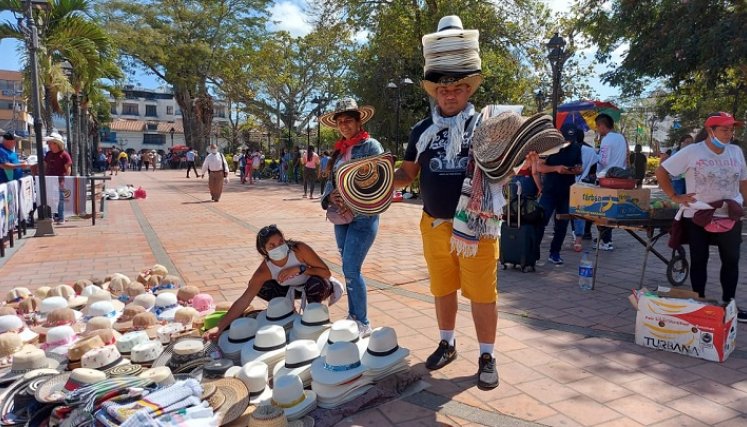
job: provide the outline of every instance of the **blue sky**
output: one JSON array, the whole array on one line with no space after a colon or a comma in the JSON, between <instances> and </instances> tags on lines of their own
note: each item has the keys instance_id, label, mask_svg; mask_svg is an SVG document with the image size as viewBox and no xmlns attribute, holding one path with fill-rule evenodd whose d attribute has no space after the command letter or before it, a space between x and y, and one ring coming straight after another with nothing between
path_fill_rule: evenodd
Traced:
<instances>
[{"instance_id":1,"label":"blue sky","mask_svg":"<svg viewBox=\"0 0 747 427\"><path fill-rule=\"evenodd\" d=\"M282 0L275 3L271 10L271 20L270 29L285 30L295 36L302 36L311 31L311 27L306 20L303 10L306 0ZM0 42L0 57L2 61L0 65L2 69L18 70L22 68L22 58L18 53L18 49L21 44L15 40L5 39ZM161 80L144 72L140 72L128 77L133 84L150 88L155 88L163 84ZM594 78L590 80L591 86L595 89L601 99L619 96L619 90L604 84L598 79ZM556 12L562 12L567 10L573 0L540 0ZM0 20L4 21L8 20L14 21L12 13L3 11L0 15ZM605 71L604 67L598 66L596 71L600 74ZM592 58L593 52L589 51L587 57ZM616 52L619 58L620 52ZM361 33L360 37L365 36Z\"/></svg>"}]
</instances>

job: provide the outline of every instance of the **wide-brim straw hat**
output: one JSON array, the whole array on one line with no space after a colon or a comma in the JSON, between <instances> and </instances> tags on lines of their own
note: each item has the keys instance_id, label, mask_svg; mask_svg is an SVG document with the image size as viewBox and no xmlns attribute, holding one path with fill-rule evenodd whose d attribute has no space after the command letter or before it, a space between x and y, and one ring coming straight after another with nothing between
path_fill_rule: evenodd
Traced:
<instances>
[{"instance_id":1,"label":"wide-brim straw hat","mask_svg":"<svg viewBox=\"0 0 747 427\"><path fill-rule=\"evenodd\" d=\"M282 358L287 344L285 331L282 326L276 325L267 325L260 328L257 332L254 339L242 348L241 353L241 361L242 365L252 361L261 361L267 363L271 372L276 362Z\"/></svg>"},{"instance_id":2,"label":"wide-brim straw hat","mask_svg":"<svg viewBox=\"0 0 747 427\"><path fill-rule=\"evenodd\" d=\"M50 356L46 355L43 350L27 345L13 355L13 362L9 369L0 376L0 384L7 384L23 376L27 373L39 369L58 369L60 366L60 361Z\"/></svg>"},{"instance_id":3,"label":"wide-brim straw hat","mask_svg":"<svg viewBox=\"0 0 747 427\"><path fill-rule=\"evenodd\" d=\"M8 420L7 416L14 412L15 403L21 393L28 395L29 391L33 392L50 377L59 374L56 370L48 369L37 369L24 374L11 384L3 391L0 403L0 419L4 420ZM35 413L46 413L41 408ZM19 425L24 423L10 423L8 425ZM26 425L43 425L41 424L33 424L29 423Z\"/></svg>"},{"instance_id":4,"label":"wide-brim straw hat","mask_svg":"<svg viewBox=\"0 0 747 427\"><path fill-rule=\"evenodd\" d=\"M311 340L297 340L290 343L286 348L285 357L276 364L273 370L273 378L279 377L285 375L295 375L300 377L305 385L309 385L311 378L310 370L312 362L320 356L320 352L315 342Z\"/></svg>"},{"instance_id":5,"label":"wide-brim straw hat","mask_svg":"<svg viewBox=\"0 0 747 427\"><path fill-rule=\"evenodd\" d=\"M223 353L233 359L236 356L240 357L241 349L255 337L259 324L256 319L246 317L242 317L232 321L228 329L221 333L217 344Z\"/></svg>"},{"instance_id":6,"label":"wide-brim straw hat","mask_svg":"<svg viewBox=\"0 0 747 427\"><path fill-rule=\"evenodd\" d=\"M355 344L348 342L337 342L330 345L326 355L317 359L312 362L311 369L311 373L313 380L322 384L331 385L337 385L346 383L362 375L365 369L360 360L360 354Z\"/></svg>"},{"instance_id":7,"label":"wide-brim straw hat","mask_svg":"<svg viewBox=\"0 0 747 427\"><path fill-rule=\"evenodd\" d=\"M202 343L203 345L202 350L191 358L192 360L203 359L208 359L212 360L219 359L223 357L222 353L218 347L212 342L203 342L201 338L193 337L182 337L174 340L166 347L159 357L154 360L151 367L168 366L175 370L171 363L171 360L174 354L174 346L178 343L184 340L190 340Z\"/></svg>"},{"instance_id":8,"label":"wide-brim straw hat","mask_svg":"<svg viewBox=\"0 0 747 427\"><path fill-rule=\"evenodd\" d=\"M348 162L340 166L335 175L336 179L336 186L344 202L355 212L368 215L374 215L382 213L390 206L393 197L394 181L394 165L391 153L384 153L379 155L362 158Z\"/></svg>"},{"instance_id":9,"label":"wide-brim straw hat","mask_svg":"<svg viewBox=\"0 0 747 427\"><path fill-rule=\"evenodd\" d=\"M335 342L342 342L342 341L354 343L358 348L361 356L366 350L369 341L369 337L364 338L360 338L358 327L355 321L345 319L341 319L333 323L332 327L324 331L317 340L317 345L320 350L321 355L325 355L329 345Z\"/></svg>"},{"instance_id":10,"label":"wide-brim straw hat","mask_svg":"<svg viewBox=\"0 0 747 427\"><path fill-rule=\"evenodd\" d=\"M469 93L468 97L470 97L477 91L483 80L482 74L470 74L465 76L455 75L445 75L438 77L430 77L438 80L434 81L425 79L421 80L421 86L423 89L430 97L435 99L437 96L438 87L445 87L463 84L469 86Z\"/></svg>"},{"instance_id":11,"label":"wide-brim straw hat","mask_svg":"<svg viewBox=\"0 0 747 427\"><path fill-rule=\"evenodd\" d=\"M351 98L343 98L338 100L333 111L324 114L319 117L319 122L324 125L331 128L337 128L336 119L339 114L347 112L356 112L360 113L360 119L361 125L369 121L375 115L375 108L369 105L359 106L355 100Z\"/></svg>"},{"instance_id":12,"label":"wide-brim straw hat","mask_svg":"<svg viewBox=\"0 0 747 427\"><path fill-rule=\"evenodd\" d=\"M380 327L373 330L369 338L368 348L361 358L361 362L367 370L383 370L395 365L405 359L409 354L409 350L399 346L396 332L393 328L387 327Z\"/></svg>"},{"instance_id":13,"label":"wide-brim straw hat","mask_svg":"<svg viewBox=\"0 0 747 427\"><path fill-rule=\"evenodd\" d=\"M243 382L234 378L222 378L210 382L217 387L216 393L220 392L225 396L225 400L218 410L218 414L222 420L221 425L229 423L235 420L241 416L247 408L249 404L249 393Z\"/></svg>"},{"instance_id":14,"label":"wide-brim straw hat","mask_svg":"<svg viewBox=\"0 0 747 427\"><path fill-rule=\"evenodd\" d=\"M106 373L94 370L83 368L78 368L73 371L67 372L50 377L38 388L34 394L37 401L43 403L60 403L64 401L65 396L64 391L72 391L85 386L89 385L107 378Z\"/></svg>"},{"instance_id":15,"label":"wide-brim straw hat","mask_svg":"<svg viewBox=\"0 0 747 427\"><path fill-rule=\"evenodd\" d=\"M317 395L315 391L306 391L299 376L290 374L278 377L274 379L272 404L281 408L289 420L299 419L311 411L316 408Z\"/></svg>"},{"instance_id":16,"label":"wide-brim straw hat","mask_svg":"<svg viewBox=\"0 0 747 427\"><path fill-rule=\"evenodd\" d=\"M292 421L288 420L283 410L280 408L273 406L268 405L256 407L248 418L248 427L313 427L315 424L314 418L307 416L302 419ZM246 427L247 423L244 423L240 426Z\"/></svg>"},{"instance_id":17,"label":"wide-brim straw hat","mask_svg":"<svg viewBox=\"0 0 747 427\"><path fill-rule=\"evenodd\" d=\"M437 88L462 84L468 85L470 89L469 96L472 96L479 87L482 81L481 70L481 59L479 53L479 30L465 30L459 17L455 15L443 16L439 21L436 32L422 36L422 41L424 60L424 77L421 81L421 85L430 97L437 98Z\"/></svg>"}]
</instances>

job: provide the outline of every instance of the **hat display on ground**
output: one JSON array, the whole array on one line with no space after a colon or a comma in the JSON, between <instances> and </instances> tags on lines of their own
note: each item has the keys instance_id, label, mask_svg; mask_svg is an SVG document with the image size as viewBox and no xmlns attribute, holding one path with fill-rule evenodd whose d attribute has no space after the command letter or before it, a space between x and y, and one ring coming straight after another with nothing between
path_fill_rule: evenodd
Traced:
<instances>
[{"instance_id":1,"label":"hat display on ground","mask_svg":"<svg viewBox=\"0 0 747 427\"><path fill-rule=\"evenodd\" d=\"M71 286L64 284L51 288L47 295L47 298L52 297L60 297L64 298L67 302L68 307L76 309L82 307L86 304L87 298L82 296L77 295L74 289Z\"/></svg>"},{"instance_id":2,"label":"hat display on ground","mask_svg":"<svg viewBox=\"0 0 747 427\"><path fill-rule=\"evenodd\" d=\"M68 348L78 340L78 335L72 327L68 325L63 325L51 328L47 332L45 341L41 346L42 349L48 352L59 354L67 354Z\"/></svg>"},{"instance_id":3,"label":"hat display on ground","mask_svg":"<svg viewBox=\"0 0 747 427\"><path fill-rule=\"evenodd\" d=\"M313 418L307 416L300 420L296 420L292 421L288 420L283 410L275 406L270 406L268 405L256 407L248 418L248 425L252 427L313 427L315 423ZM247 425L246 423L242 423L242 427Z\"/></svg>"},{"instance_id":4,"label":"hat display on ground","mask_svg":"<svg viewBox=\"0 0 747 427\"><path fill-rule=\"evenodd\" d=\"M247 345L243 346L241 352L241 363L245 364L252 361L261 361L267 363L271 373L275 365L282 357L284 353L286 344L286 336L284 328L278 325L266 325L259 328L256 334L251 346Z\"/></svg>"},{"instance_id":5,"label":"hat display on ground","mask_svg":"<svg viewBox=\"0 0 747 427\"><path fill-rule=\"evenodd\" d=\"M288 420L295 420L301 418L316 408L316 393L313 391L306 391L299 376L292 374L289 374L274 378L272 398L272 404L278 407L282 408Z\"/></svg>"},{"instance_id":6,"label":"hat display on ground","mask_svg":"<svg viewBox=\"0 0 747 427\"><path fill-rule=\"evenodd\" d=\"M146 311L144 307L134 304L130 304L124 308L122 313L112 325L113 329L114 329L120 332L126 332L132 329L133 323L132 321L135 316Z\"/></svg>"},{"instance_id":7,"label":"hat display on ground","mask_svg":"<svg viewBox=\"0 0 747 427\"><path fill-rule=\"evenodd\" d=\"M21 318L14 314L6 315L0 316L0 334L8 332L16 332L25 343L29 343L34 341L38 338L39 334L28 328Z\"/></svg>"},{"instance_id":8,"label":"hat display on ground","mask_svg":"<svg viewBox=\"0 0 747 427\"><path fill-rule=\"evenodd\" d=\"M320 351L315 341L309 340L297 340L291 342L286 346L285 357L278 362L274 368L273 373L273 378L284 375L292 374L300 377L305 387L310 385L311 379L310 369L312 362L320 356Z\"/></svg>"},{"instance_id":9,"label":"hat display on ground","mask_svg":"<svg viewBox=\"0 0 747 427\"><path fill-rule=\"evenodd\" d=\"M375 112L374 107L368 105L359 107L356 101L351 98L347 97L339 99L336 103L333 111L325 113L319 117L319 122L324 125L331 128L337 128L336 119L340 114L348 112L358 112L360 115L360 120L361 124L365 124L367 122L374 116Z\"/></svg>"},{"instance_id":10,"label":"hat display on ground","mask_svg":"<svg viewBox=\"0 0 747 427\"><path fill-rule=\"evenodd\" d=\"M64 298L60 296L52 296L46 298L41 301L39 305L38 310L35 315L35 317L39 323L43 323L46 319L47 315L52 311L56 309L63 308L68 308L68 301ZM75 315L77 321L82 317L82 312L75 310Z\"/></svg>"},{"instance_id":11,"label":"hat display on ground","mask_svg":"<svg viewBox=\"0 0 747 427\"><path fill-rule=\"evenodd\" d=\"M350 342L356 344L361 355L365 352L369 338L365 338L361 339L357 323L355 321L347 319L340 319L342 320L335 321L330 328L322 333L317 340L317 345L320 349L321 355L325 355L329 345L336 342Z\"/></svg>"},{"instance_id":12,"label":"hat display on ground","mask_svg":"<svg viewBox=\"0 0 747 427\"><path fill-rule=\"evenodd\" d=\"M182 337L175 340L164 349L162 354L154 361L152 366L169 366L174 373L178 373L177 368L197 360L205 360L207 361L222 358L222 354L219 348L211 342L204 342L201 337Z\"/></svg>"},{"instance_id":13,"label":"hat display on ground","mask_svg":"<svg viewBox=\"0 0 747 427\"><path fill-rule=\"evenodd\" d=\"M80 366L80 360L84 354L94 349L103 347L108 344L97 334L89 337L80 339L69 347L67 352L68 362L68 370Z\"/></svg>"},{"instance_id":14,"label":"hat display on ground","mask_svg":"<svg viewBox=\"0 0 747 427\"><path fill-rule=\"evenodd\" d=\"M461 20L458 16L453 15L441 17L436 32L423 36L422 41L425 62L424 69L424 76L421 84L423 88L430 97L435 98L438 87L462 84L468 85L470 89L470 96L474 93L482 82L480 53L479 48L479 30L465 30Z\"/></svg>"},{"instance_id":15,"label":"hat display on ground","mask_svg":"<svg viewBox=\"0 0 747 427\"><path fill-rule=\"evenodd\" d=\"M288 328L299 315L295 310L292 302L287 297L277 297L272 299L268 302L268 306L266 310L262 312L257 316L257 320L260 326L271 325L279 325Z\"/></svg>"},{"instance_id":16,"label":"hat display on ground","mask_svg":"<svg viewBox=\"0 0 747 427\"><path fill-rule=\"evenodd\" d=\"M350 381L363 374L365 369L362 365L360 359L360 354L358 348L354 343L348 342L336 342L328 346L327 354L319 358L312 362L311 371L312 379L320 384L329 385L339 385Z\"/></svg>"},{"instance_id":17,"label":"hat display on ground","mask_svg":"<svg viewBox=\"0 0 747 427\"><path fill-rule=\"evenodd\" d=\"M250 340L254 339L259 326L257 319L246 317L242 317L231 322L229 329L221 333L218 342L219 347L226 357L230 358L236 362L240 361L241 350Z\"/></svg>"},{"instance_id":18,"label":"hat display on ground","mask_svg":"<svg viewBox=\"0 0 747 427\"><path fill-rule=\"evenodd\" d=\"M30 346L26 346L13 354L13 360L10 369L2 375L0 375L0 384L5 384L13 381L22 376L28 372L39 369L56 369L60 365L59 361L46 356L43 350Z\"/></svg>"},{"instance_id":19,"label":"hat display on ground","mask_svg":"<svg viewBox=\"0 0 747 427\"><path fill-rule=\"evenodd\" d=\"M364 394L372 388L372 378L368 376L362 375L349 382L341 385L327 385L312 381L311 387L317 394L317 405L322 408L331 409L336 408L347 403Z\"/></svg>"},{"instance_id":20,"label":"hat display on ground","mask_svg":"<svg viewBox=\"0 0 747 427\"><path fill-rule=\"evenodd\" d=\"M221 378L213 382L217 389L216 393L220 392L226 397L225 401L218 410L218 412L222 419L221 424L229 423L243 414L249 404L249 393L243 382L234 378Z\"/></svg>"},{"instance_id":21,"label":"hat display on ground","mask_svg":"<svg viewBox=\"0 0 747 427\"><path fill-rule=\"evenodd\" d=\"M379 155L367 157L347 162L340 166L335 175L337 189L344 202L354 211L362 214L373 215L383 213L390 205L392 200L394 187L394 163L392 153L384 153Z\"/></svg>"},{"instance_id":22,"label":"hat display on ground","mask_svg":"<svg viewBox=\"0 0 747 427\"><path fill-rule=\"evenodd\" d=\"M171 369L165 366L156 367L145 370L139 374L139 377L148 379L157 385L162 387L167 386L173 385L175 383L175 379L172 373Z\"/></svg>"},{"instance_id":23,"label":"hat display on ground","mask_svg":"<svg viewBox=\"0 0 747 427\"><path fill-rule=\"evenodd\" d=\"M145 331L133 331L124 334L117 340L116 345L117 348L120 353L125 356L129 355L134 347L140 344L144 344L150 342L150 339Z\"/></svg>"},{"instance_id":24,"label":"hat display on ground","mask_svg":"<svg viewBox=\"0 0 747 427\"><path fill-rule=\"evenodd\" d=\"M90 350L83 355L81 359L81 367L103 371L105 371L117 366L130 363L131 362L123 357L114 345L109 345L103 347Z\"/></svg>"},{"instance_id":25,"label":"hat display on ground","mask_svg":"<svg viewBox=\"0 0 747 427\"><path fill-rule=\"evenodd\" d=\"M43 403L60 403L64 401L65 396L65 392L70 392L89 385L105 380L107 377L106 373L97 370L84 368L78 368L71 371L50 377L36 390L35 395L36 400Z\"/></svg>"},{"instance_id":26,"label":"hat display on ground","mask_svg":"<svg viewBox=\"0 0 747 427\"><path fill-rule=\"evenodd\" d=\"M152 311L159 320L172 321L176 312L180 307L178 303L176 294L169 292L163 292L156 296L156 300Z\"/></svg>"},{"instance_id":27,"label":"hat display on ground","mask_svg":"<svg viewBox=\"0 0 747 427\"><path fill-rule=\"evenodd\" d=\"M0 358L4 361L3 365L8 365L5 367L10 367L8 361L12 356L23 348L24 348L25 344L19 334L12 332L6 332L1 334L0 335Z\"/></svg>"},{"instance_id":28,"label":"hat display on ground","mask_svg":"<svg viewBox=\"0 0 747 427\"><path fill-rule=\"evenodd\" d=\"M408 369L404 359L409 355L409 350L399 346L396 331L390 327L380 327L373 330L370 337L367 349L361 358L361 362L366 371L366 375L371 375L376 380L397 371Z\"/></svg>"},{"instance_id":29,"label":"hat display on ground","mask_svg":"<svg viewBox=\"0 0 747 427\"><path fill-rule=\"evenodd\" d=\"M160 341L156 340L152 340L148 342L136 345L131 349L130 356L131 362L146 366L152 365L154 361L160 357L164 351L164 348Z\"/></svg>"},{"instance_id":30,"label":"hat display on ground","mask_svg":"<svg viewBox=\"0 0 747 427\"><path fill-rule=\"evenodd\" d=\"M295 319L290 334L290 340L293 341L299 339L310 339L316 341L323 332L331 327L331 323L329 315L329 310L326 305L319 303L309 303L305 308L300 318Z\"/></svg>"},{"instance_id":31,"label":"hat display on ground","mask_svg":"<svg viewBox=\"0 0 747 427\"><path fill-rule=\"evenodd\" d=\"M272 397L272 391L268 384L269 373L267 364L260 361L255 361L247 363L240 367L235 377L244 383L249 392L250 403L259 406L269 404Z\"/></svg>"}]
</instances>

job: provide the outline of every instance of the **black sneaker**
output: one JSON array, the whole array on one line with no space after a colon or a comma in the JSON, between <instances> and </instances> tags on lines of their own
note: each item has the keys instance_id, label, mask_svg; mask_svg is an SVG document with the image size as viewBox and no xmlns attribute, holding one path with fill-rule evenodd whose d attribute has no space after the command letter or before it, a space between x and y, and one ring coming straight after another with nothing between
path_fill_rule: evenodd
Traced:
<instances>
[{"instance_id":1,"label":"black sneaker","mask_svg":"<svg viewBox=\"0 0 747 427\"><path fill-rule=\"evenodd\" d=\"M457 358L457 352L455 348L456 340L453 346L450 346L446 340L440 340L438 347L427 359L425 365L428 370L437 370L445 366Z\"/></svg>"},{"instance_id":2,"label":"black sneaker","mask_svg":"<svg viewBox=\"0 0 747 427\"><path fill-rule=\"evenodd\" d=\"M484 390L488 390L496 388L499 384L499 379L495 364L496 362L495 358L488 353L483 353L479 359L478 381L477 388Z\"/></svg>"},{"instance_id":3,"label":"black sneaker","mask_svg":"<svg viewBox=\"0 0 747 427\"><path fill-rule=\"evenodd\" d=\"M747 310L738 310L737 319L738 322L743 323L747 323Z\"/></svg>"}]
</instances>

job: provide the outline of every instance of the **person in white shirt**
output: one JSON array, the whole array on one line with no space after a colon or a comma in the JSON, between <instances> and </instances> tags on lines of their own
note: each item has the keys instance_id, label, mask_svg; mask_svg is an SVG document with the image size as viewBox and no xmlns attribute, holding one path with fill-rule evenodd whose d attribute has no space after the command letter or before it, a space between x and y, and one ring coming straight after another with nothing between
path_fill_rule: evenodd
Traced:
<instances>
[{"instance_id":1,"label":"person in white shirt","mask_svg":"<svg viewBox=\"0 0 747 427\"><path fill-rule=\"evenodd\" d=\"M185 157L187 164L187 173L186 177L190 179L190 169L193 169L197 178L199 175L195 165L196 156L196 152L192 149L188 149L190 150L186 152ZM203 176L204 174L204 164L203 166Z\"/></svg>"},{"instance_id":2,"label":"person in white shirt","mask_svg":"<svg viewBox=\"0 0 747 427\"><path fill-rule=\"evenodd\" d=\"M595 119L595 123L601 138L599 153L599 160L597 166L597 176L604 176L609 168L614 167L626 168L628 159L628 146L623 135L613 131L614 127L614 120L607 114L601 113ZM600 237L602 242L599 246L600 250L610 251L614 249L612 242L612 228L606 227L598 227Z\"/></svg>"},{"instance_id":3,"label":"person in white shirt","mask_svg":"<svg viewBox=\"0 0 747 427\"><path fill-rule=\"evenodd\" d=\"M721 112L710 115L706 120L704 126L708 134L706 140L686 146L663 162L655 173L661 188L669 198L681 205L683 225L690 249L690 275L692 290L704 298L707 279L707 270L710 244L715 243L721 262L720 278L722 290L722 302L727 303L734 299L739 278L739 268L742 226L742 209L747 199L747 165L741 148L731 144L736 126L743 126L730 114ZM684 174L688 194L677 194L669 175L678 176ZM705 203L714 208L712 219L703 221L698 211L707 213L708 206L697 206ZM747 310L738 310L738 322L747 322ZM726 200L734 206L731 210L726 204Z\"/></svg>"},{"instance_id":4,"label":"person in white shirt","mask_svg":"<svg viewBox=\"0 0 747 427\"><path fill-rule=\"evenodd\" d=\"M204 177L207 170L209 179L208 184L211 197L214 202L218 202L221 196L223 189L224 180L227 180L229 168L224 155L218 151L218 148L216 144L210 144L209 153L205 159L202 166L202 176Z\"/></svg>"}]
</instances>

